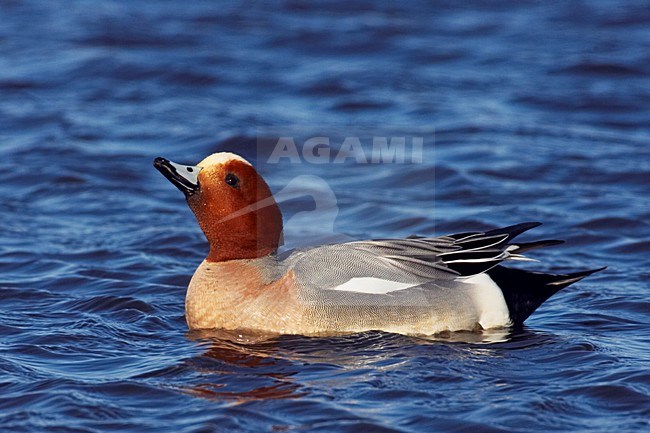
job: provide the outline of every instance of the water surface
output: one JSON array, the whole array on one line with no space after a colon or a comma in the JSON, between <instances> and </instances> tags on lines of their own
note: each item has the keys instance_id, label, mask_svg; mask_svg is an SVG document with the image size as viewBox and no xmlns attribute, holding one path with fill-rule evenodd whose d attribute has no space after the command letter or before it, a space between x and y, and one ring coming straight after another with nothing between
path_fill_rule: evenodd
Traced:
<instances>
[{"instance_id":1,"label":"water surface","mask_svg":"<svg viewBox=\"0 0 650 433\"><path fill-rule=\"evenodd\" d=\"M86 1L64 2L14 1L0 3L0 347L0 426L3 431L147 432L250 431L643 431L650 428L649 320L650 180L650 10L645 2L501 2L497 5L414 2L401 5L338 1L308 5L287 1L263 8L255 3ZM316 212L314 197L294 198L283 205L292 242L335 234L351 238L390 237L484 229L531 220L544 221L535 236L567 239L566 245L534 253L536 269L559 272L609 265L608 269L561 292L529 318L525 329L514 334L460 334L427 339L373 332L338 337L256 336L222 332L188 333L183 316L184 289L208 247L181 195L150 166L155 156L194 163L216 150L234 150L255 158L257 138L286 130L305 136L345 137L361 130L376 136L418 135L434 139L420 164L267 164L257 161L274 191L282 191L296 176L312 175L311 190L334 194L337 213Z\"/></svg>"}]
</instances>

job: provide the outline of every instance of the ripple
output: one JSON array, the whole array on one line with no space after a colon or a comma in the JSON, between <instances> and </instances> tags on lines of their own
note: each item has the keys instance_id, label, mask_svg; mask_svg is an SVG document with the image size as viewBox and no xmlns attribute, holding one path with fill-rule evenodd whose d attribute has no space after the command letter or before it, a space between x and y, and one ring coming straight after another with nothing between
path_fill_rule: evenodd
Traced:
<instances>
[{"instance_id":1,"label":"ripple","mask_svg":"<svg viewBox=\"0 0 650 433\"><path fill-rule=\"evenodd\" d=\"M634 67L622 64L610 63L586 62L580 62L580 63L556 70L555 73L583 74L588 75L621 77L627 77L642 76L646 73L640 68Z\"/></svg>"},{"instance_id":2,"label":"ripple","mask_svg":"<svg viewBox=\"0 0 650 433\"><path fill-rule=\"evenodd\" d=\"M155 311L152 306L138 299L129 297L109 296L99 296L88 299L77 300L73 302L69 302L61 306L63 308L73 310L91 312L115 311L128 310L134 310L146 314L151 314Z\"/></svg>"},{"instance_id":3,"label":"ripple","mask_svg":"<svg viewBox=\"0 0 650 433\"><path fill-rule=\"evenodd\" d=\"M605 229L605 230L613 228L622 229L642 229L648 226L646 222L628 218L616 217L606 217L602 218L595 218L579 224L578 227L588 229L598 230L599 229Z\"/></svg>"}]
</instances>

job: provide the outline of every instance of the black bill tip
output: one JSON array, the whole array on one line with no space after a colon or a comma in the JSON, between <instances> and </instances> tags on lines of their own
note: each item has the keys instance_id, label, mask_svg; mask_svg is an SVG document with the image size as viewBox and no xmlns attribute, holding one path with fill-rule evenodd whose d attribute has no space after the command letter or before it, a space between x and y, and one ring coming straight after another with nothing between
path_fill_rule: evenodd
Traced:
<instances>
[{"instance_id":1,"label":"black bill tip","mask_svg":"<svg viewBox=\"0 0 650 433\"><path fill-rule=\"evenodd\" d=\"M153 166L174 185L187 196L190 196L198 192L199 188L198 177L199 167L188 166L175 163L165 158L158 157L153 160Z\"/></svg>"},{"instance_id":2,"label":"black bill tip","mask_svg":"<svg viewBox=\"0 0 650 433\"><path fill-rule=\"evenodd\" d=\"M166 164L170 163L170 161L162 157L158 157L154 159L153 163L154 167L155 167L160 170L160 167Z\"/></svg>"}]
</instances>

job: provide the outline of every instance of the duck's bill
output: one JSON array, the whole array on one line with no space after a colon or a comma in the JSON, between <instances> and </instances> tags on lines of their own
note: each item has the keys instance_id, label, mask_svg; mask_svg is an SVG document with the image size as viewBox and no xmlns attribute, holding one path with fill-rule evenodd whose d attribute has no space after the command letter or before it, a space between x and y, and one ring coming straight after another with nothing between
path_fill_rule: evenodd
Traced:
<instances>
[{"instance_id":1,"label":"duck's bill","mask_svg":"<svg viewBox=\"0 0 650 433\"><path fill-rule=\"evenodd\" d=\"M202 167L177 164L162 157L154 158L154 167L159 171L173 184L187 196L191 196L200 190L198 175Z\"/></svg>"}]
</instances>

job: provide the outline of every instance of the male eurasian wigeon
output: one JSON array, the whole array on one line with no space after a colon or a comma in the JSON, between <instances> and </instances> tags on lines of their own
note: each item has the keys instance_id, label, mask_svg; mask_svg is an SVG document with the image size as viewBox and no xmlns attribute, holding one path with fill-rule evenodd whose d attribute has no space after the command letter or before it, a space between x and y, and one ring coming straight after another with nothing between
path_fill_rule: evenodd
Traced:
<instances>
[{"instance_id":1,"label":"male eurasian wigeon","mask_svg":"<svg viewBox=\"0 0 650 433\"><path fill-rule=\"evenodd\" d=\"M484 232L470 232L444 236L358 241L320 246L278 255L277 251L282 238L283 225L281 212L267 184L248 161L234 153L214 153L195 166L178 164L163 158L156 158L153 165L183 193L210 245L209 254L195 272L188 288L185 305L186 319L190 329L245 329L276 333L301 334L324 334L378 330L407 334L434 334L447 331L480 330L521 325L540 305L559 290L597 271L593 270L561 275L547 274L508 268L498 265L503 261L523 258L522 253L535 248L558 244L562 241L548 240L525 243L512 243L514 237L540 223L526 223Z\"/></svg>"}]
</instances>

